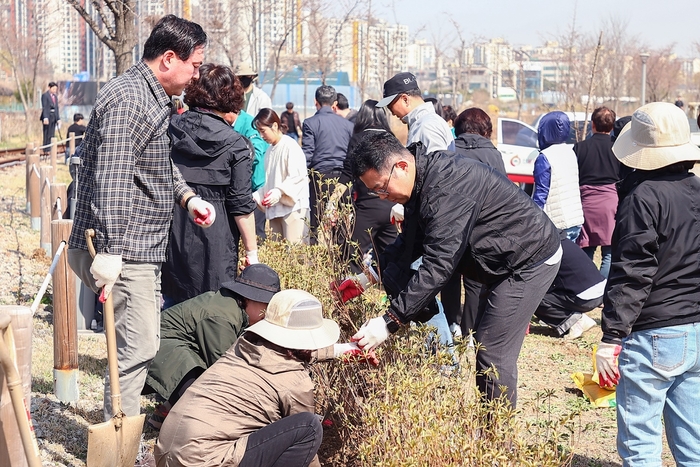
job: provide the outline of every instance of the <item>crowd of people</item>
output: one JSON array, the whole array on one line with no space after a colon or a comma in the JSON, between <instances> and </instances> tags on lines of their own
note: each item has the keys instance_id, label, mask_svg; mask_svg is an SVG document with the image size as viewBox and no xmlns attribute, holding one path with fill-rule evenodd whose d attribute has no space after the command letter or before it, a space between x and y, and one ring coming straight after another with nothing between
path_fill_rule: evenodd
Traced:
<instances>
[{"instance_id":1,"label":"crowd of people","mask_svg":"<svg viewBox=\"0 0 700 467\"><path fill-rule=\"evenodd\" d=\"M460 335L476 340L477 386L485 400L502 398L517 407L518 357L533 315L567 339L576 339L597 323L585 314L602 305L602 338L595 356L602 386L617 386L618 451L626 467L659 459L663 426L678 465L699 464L700 417L692 399L700 385L697 355L700 338L700 181L689 171L700 158L700 150L690 143L686 115L672 104L652 103L637 110L624 127L611 109L601 107L592 112L592 136L574 146L566 145L571 123L564 112L551 112L541 119L532 197L507 178L501 155L491 141L493 122L483 110L471 107L460 113L434 99L425 99L414 74L401 72L385 82L381 100L368 99L356 110L330 85L315 89L316 114L301 121L291 101L279 115L256 82L257 73L246 63L234 69L204 62L207 35L198 24L168 14L156 24L144 46L142 60L101 89L80 144L78 199L68 255L72 270L97 293L114 297L120 382L125 415L140 413L140 394L156 393L161 403L147 423L161 432L155 450L157 465L315 466L323 431L314 410L313 384L306 368L312 362L359 354L374 362L372 352L390 336L413 322L434 324L445 346ZM343 200L354 208L350 238L360 250L349 259L352 275L334 281L328 291L341 303L353 300L374 284L383 287L389 302L386 312L363 323L350 342L339 343L339 325L325 317L318 298L302 290L282 290L274 265L260 265L257 250L267 228L276 239L293 243L316 243L324 221ZM95 229L96 257L88 255L84 231ZM406 141L394 135L395 118L407 126ZM107 375L104 401L105 419L112 418ZM182 111L172 112L172 98L184 94ZM592 261L596 248L601 247L601 268Z\"/></svg>"}]
</instances>

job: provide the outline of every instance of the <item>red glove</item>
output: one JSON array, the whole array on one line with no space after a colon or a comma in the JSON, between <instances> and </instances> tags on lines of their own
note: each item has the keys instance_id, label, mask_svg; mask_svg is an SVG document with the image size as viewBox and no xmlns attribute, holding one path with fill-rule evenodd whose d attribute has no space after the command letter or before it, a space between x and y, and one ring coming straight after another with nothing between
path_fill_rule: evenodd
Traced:
<instances>
[{"instance_id":1,"label":"red glove","mask_svg":"<svg viewBox=\"0 0 700 467\"><path fill-rule=\"evenodd\" d=\"M340 281L335 281L331 283L331 290L335 295L337 300L344 303L360 295L364 292L364 288L357 282L351 278Z\"/></svg>"},{"instance_id":2,"label":"red glove","mask_svg":"<svg viewBox=\"0 0 700 467\"><path fill-rule=\"evenodd\" d=\"M595 354L595 361L599 379L599 386L606 388L612 388L617 385L619 380L618 357L621 351L621 347L620 345L601 342L597 347Z\"/></svg>"},{"instance_id":3,"label":"red glove","mask_svg":"<svg viewBox=\"0 0 700 467\"><path fill-rule=\"evenodd\" d=\"M337 358L342 358L348 361L356 361L362 363L366 363L375 367L379 366L379 360L373 350L367 351L360 349L356 343L353 342L349 343L334 344L334 356Z\"/></svg>"}]
</instances>

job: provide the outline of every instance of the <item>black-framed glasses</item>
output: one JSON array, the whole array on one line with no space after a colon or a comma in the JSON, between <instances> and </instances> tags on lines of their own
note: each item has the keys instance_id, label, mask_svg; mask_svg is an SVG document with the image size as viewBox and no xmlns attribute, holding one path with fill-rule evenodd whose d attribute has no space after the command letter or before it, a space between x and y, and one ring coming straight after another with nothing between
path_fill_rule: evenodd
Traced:
<instances>
[{"instance_id":1,"label":"black-framed glasses","mask_svg":"<svg viewBox=\"0 0 700 467\"><path fill-rule=\"evenodd\" d=\"M383 188L375 190L368 190L368 194L375 196L387 196L389 195L388 188L391 178L393 174L393 171L396 165L394 164L389 174L389 176Z\"/></svg>"}]
</instances>

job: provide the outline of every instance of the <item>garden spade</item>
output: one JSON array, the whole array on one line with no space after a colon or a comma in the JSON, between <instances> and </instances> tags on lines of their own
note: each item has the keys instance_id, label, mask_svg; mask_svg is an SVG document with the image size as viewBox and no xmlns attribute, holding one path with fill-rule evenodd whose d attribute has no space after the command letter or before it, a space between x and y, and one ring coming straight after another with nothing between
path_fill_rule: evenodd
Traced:
<instances>
[{"instance_id":1,"label":"garden spade","mask_svg":"<svg viewBox=\"0 0 700 467\"><path fill-rule=\"evenodd\" d=\"M104 327L107 345L108 363L112 412L113 416L109 421L88 427L88 444L87 467L133 467L139 451L140 440L144 424L145 415L131 416L127 417L122 410L120 389L118 375L116 338L112 295L110 294L104 301ZM85 234L90 253L94 258L95 252L92 240L95 234L94 230L88 229ZM101 301L104 295L104 289L102 294Z\"/></svg>"}]
</instances>

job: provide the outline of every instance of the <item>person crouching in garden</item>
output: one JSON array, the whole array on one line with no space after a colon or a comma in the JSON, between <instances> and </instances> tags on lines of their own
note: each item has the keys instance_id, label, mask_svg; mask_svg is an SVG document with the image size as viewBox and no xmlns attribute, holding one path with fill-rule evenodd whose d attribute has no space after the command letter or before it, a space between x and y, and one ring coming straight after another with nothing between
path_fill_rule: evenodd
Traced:
<instances>
[{"instance_id":1,"label":"person crouching in garden","mask_svg":"<svg viewBox=\"0 0 700 467\"><path fill-rule=\"evenodd\" d=\"M320 466L316 453L321 443L323 431L319 418L315 413L314 385L309 375L308 364L314 359L323 360L354 352L358 347L353 344L334 344L339 338L339 326L332 320L323 318L321 303L312 295L305 291L290 289L275 294L266 310L264 319L249 327L229 351L202 375L183 395L163 424L154 453L159 467L196 466L264 467L271 466L299 467Z\"/></svg>"},{"instance_id":2,"label":"person crouching in garden","mask_svg":"<svg viewBox=\"0 0 700 467\"><path fill-rule=\"evenodd\" d=\"M190 385L228 350L247 327L261 320L267 305L275 294L280 291L280 279L276 271L264 264L257 263L249 266L234 280L223 283L218 291L205 293L167 309L161 313L161 341L160 348L149 369L143 394L156 393L163 402L159 404L147 422L152 429L159 430L169 411Z\"/></svg>"}]
</instances>

